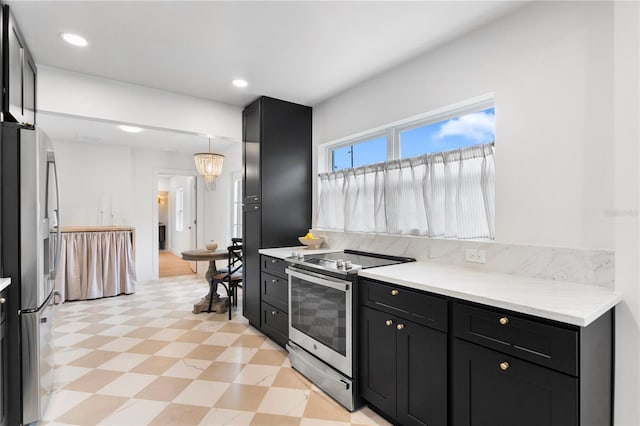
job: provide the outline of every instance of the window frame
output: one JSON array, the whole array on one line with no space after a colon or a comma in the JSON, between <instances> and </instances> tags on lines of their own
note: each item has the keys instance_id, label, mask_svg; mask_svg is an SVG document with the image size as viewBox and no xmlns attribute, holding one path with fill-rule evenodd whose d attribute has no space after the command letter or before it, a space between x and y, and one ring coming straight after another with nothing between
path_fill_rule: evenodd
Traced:
<instances>
[{"instance_id":1,"label":"window frame","mask_svg":"<svg viewBox=\"0 0 640 426\"><path fill-rule=\"evenodd\" d=\"M355 145L383 136L387 136L387 161L400 159L400 133L406 131L436 123L491 108L495 108L495 93L489 93L437 109L415 116L401 120L353 135L328 142L319 146L319 158L318 167L320 173L329 173L337 171L332 169L333 151L351 145Z\"/></svg>"}]
</instances>

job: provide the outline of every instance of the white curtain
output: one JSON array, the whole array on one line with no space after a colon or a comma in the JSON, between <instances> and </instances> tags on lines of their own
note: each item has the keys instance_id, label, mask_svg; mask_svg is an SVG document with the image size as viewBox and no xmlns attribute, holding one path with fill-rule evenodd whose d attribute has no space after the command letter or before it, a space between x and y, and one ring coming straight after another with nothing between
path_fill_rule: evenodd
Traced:
<instances>
[{"instance_id":1,"label":"white curtain","mask_svg":"<svg viewBox=\"0 0 640 426\"><path fill-rule=\"evenodd\" d=\"M322 229L361 232L398 234L465 239L472 238L494 238L495 206L495 188L494 147L492 143L440 153L393 161L330 173L320 174L317 228Z\"/></svg>"},{"instance_id":2,"label":"white curtain","mask_svg":"<svg viewBox=\"0 0 640 426\"><path fill-rule=\"evenodd\" d=\"M55 288L62 294L62 300L79 300L92 299L134 293L136 282L135 264L133 257L133 250L132 231L94 231L90 232L62 232L61 249Z\"/></svg>"}]
</instances>

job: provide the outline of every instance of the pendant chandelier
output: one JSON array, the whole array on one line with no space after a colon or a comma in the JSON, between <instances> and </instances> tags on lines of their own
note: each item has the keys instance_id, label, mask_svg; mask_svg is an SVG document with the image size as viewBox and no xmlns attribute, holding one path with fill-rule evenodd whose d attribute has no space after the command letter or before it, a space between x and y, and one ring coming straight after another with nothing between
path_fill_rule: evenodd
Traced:
<instances>
[{"instance_id":1,"label":"pendant chandelier","mask_svg":"<svg viewBox=\"0 0 640 426\"><path fill-rule=\"evenodd\" d=\"M205 189L211 190L215 188L215 181L217 177L221 175L224 161L224 155L212 153L210 147L211 143L211 139L209 136L209 149L207 153L198 153L194 154L194 158L195 164L198 174L203 176L205 183Z\"/></svg>"}]
</instances>

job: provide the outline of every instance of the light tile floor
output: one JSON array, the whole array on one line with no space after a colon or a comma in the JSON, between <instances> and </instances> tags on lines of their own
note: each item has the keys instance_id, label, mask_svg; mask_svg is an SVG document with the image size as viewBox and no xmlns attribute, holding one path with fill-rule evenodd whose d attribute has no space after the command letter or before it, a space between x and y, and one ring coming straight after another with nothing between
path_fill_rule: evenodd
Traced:
<instances>
[{"instance_id":1,"label":"light tile floor","mask_svg":"<svg viewBox=\"0 0 640 426\"><path fill-rule=\"evenodd\" d=\"M56 371L55 388L42 425L57 425L342 425L353 424L376 425L388 423L367 407L353 413L347 411L290 367L285 351L250 325L238 310L234 310L233 319L227 321L227 314L191 313L192 306L207 290L202 279L191 277L171 277L140 285L136 294L90 301L68 302L61 306L54 330Z\"/></svg>"}]
</instances>

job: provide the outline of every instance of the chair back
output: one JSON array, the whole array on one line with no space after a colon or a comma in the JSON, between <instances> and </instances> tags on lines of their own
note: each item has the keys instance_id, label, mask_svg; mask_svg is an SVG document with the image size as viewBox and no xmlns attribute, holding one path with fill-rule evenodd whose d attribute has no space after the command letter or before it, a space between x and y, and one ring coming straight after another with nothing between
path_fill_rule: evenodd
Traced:
<instances>
[{"instance_id":1,"label":"chair back","mask_svg":"<svg viewBox=\"0 0 640 426\"><path fill-rule=\"evenodd\" d=\"M243 247L241 243L241 238L239 244L233 241L232 239L232 245L227 247L228 255L228 265L227 276L231 277L231 276L235 274L239 274L241 269L243 265L242 259Z\"/></svg>"}]
</instances>

